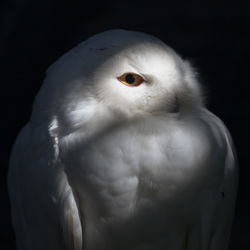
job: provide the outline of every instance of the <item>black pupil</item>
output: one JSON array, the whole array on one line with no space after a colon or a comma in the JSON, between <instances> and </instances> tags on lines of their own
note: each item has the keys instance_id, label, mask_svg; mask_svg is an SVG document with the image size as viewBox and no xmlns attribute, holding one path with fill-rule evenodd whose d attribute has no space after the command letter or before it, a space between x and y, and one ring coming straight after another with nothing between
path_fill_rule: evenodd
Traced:
<instances>
[{"instance_id":1,"label":"black pupil","mask_svg":"<svg viewBox=\"0 0 250 250\"><path fill-rule=\"evenodd\" d=\"M125 81L129 84L133 84L135 80L134 76L132 74L128 74L127 76L126 74Z\"/></svg>"}]
</instances>

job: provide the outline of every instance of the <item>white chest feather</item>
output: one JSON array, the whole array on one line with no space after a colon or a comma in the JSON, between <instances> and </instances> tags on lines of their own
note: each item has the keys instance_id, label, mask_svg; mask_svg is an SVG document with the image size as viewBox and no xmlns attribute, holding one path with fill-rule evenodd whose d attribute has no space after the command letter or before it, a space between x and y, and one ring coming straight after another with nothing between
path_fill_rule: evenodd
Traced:
<instances>
[{"instance_id":1,"label":"white chest feather","mask_svg":"<svg viewBox=\"0 0 250 250\"><path fill-rule=\"evenodd\" d=\"M86 225L86 233L88 240L94 238L96 243L101 238L100 242L109 241L112 234L112 245L117 240L117 245L124 229L128 238L133 238L133 233L142 234L139 238L144 237L148 238L152 231L159 231L157 238L163 237L165 242L161 245L166 245L163 235L171 233L161 229L166 224L173 224L178 228L176 220L187 225L198 216L197 212L202 210L201 206L207 198L204 194L209 189L218 187L224 172L223 165L224 156L218 157L214 149L218 144L213 136L201 120L181 121L160 116L158 117L117 126L88 140L79 142L72 146L66 154L65 165L69 164L70 169L65 169L70 181L74 181L75 191L80 197L81 203ZM127 227L134 228L129 235ZM185 205L185 213L179 208ZM112 232L108 237L103 236L108 232ZM176 219L180 216L183 216L183 220ZM137 223L138 219L142 223Z\"/></svg>"}]
</instances>

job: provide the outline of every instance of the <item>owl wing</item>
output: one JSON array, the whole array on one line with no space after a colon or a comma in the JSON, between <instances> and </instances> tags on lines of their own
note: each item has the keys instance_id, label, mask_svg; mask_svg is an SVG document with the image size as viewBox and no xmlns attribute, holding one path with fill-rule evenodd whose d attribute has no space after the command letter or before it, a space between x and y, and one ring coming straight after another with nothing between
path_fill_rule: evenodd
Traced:
<instances>
[{"instance_id":1,"label":"owl wing","mask_svg":"<svg viewBox=\"0 0 250 250\"><path fill-rule=\"evenodd\" d=\"M237 194L238 182L238 165L237 158L232 139L230 134L226 127L220 119L216 116L207 110L205 110L201 118L208 126L213 135L217 142L216 141L217 146L215 145L210 145L216 147L212 150L218 152L217 156L221 155L222 156L224 155L223 177L222 177L218 195L214 194L214 195L210 197L211 201L211 204L214 204L213 212L212 214L206 213L203 214L203 218L202 249L209 245L211 249L216 250L227 249L229 244L232 223L234 216L235 202ZM218 160L220 159L210 159L211 162ZM206 210L209 211L209 205Z\"/></svg>"},{"instance_id":2,"label":"owl wing","mask_svg":"<svg viewBox=\"0 0 250 250\"><path fill-rule=\"evenodd\" d=\"M40 249L54 250L71 249L78 250L82 249L82 229L76 201L74 194L65 174L61 163L57 158L57 138L53 133L55 126L49 127L45 125L37 126L28 123L19 134L13 149L10 160L10 167L8 175L8 187L11 205L12 215L12 220L16 235L17 249L29 250Z\"/></svg>"}]
</instances>

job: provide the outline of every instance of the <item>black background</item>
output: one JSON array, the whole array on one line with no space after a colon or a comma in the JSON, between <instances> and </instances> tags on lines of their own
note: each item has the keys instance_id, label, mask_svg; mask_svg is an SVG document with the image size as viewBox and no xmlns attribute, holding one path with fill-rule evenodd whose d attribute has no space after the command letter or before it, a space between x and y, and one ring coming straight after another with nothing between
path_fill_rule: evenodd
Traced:
<instances>
[{"instance_id":1,"label":"black background","mask_svg":"<svg viewBox=\"0 0 250 250\"><path fill-rule=\"evenodd\" d=\"M1 0L0 5L0 47L1 73L0 77L1 95L1 123L0 136L1 158L0 179L1 183L0 228L0 249L7 250L16 248L10 218L10 209L6 185L6 177L10 150L19 131L29 118L34 97L41 85L44 77L46 68L61 55L81 41L96 33L113 28L120 28L141 31L155 35L172 47L185 58L190 60L199 71L201 83L205 86L207 103L208 108L222 119L230 130L237 148L240 165L240 181L236 212L232 235L231 250L245 250L250 249L250 231L249 227L250 219L250 190L248 181L250 177L249 162L249 128L250 119L249 80L250 72L249 68L250 42L250 1L199 1L195 2L183 1L123 1L65 1L45 0L41 1L27 0Z\"/></svg>"}]
</instances>

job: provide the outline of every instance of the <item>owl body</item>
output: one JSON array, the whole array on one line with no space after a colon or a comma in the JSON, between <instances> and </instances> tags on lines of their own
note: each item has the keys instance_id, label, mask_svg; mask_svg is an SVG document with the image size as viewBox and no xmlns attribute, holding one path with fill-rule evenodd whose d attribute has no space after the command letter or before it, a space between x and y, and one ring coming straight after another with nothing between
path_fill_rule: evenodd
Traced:
<instances>
[{"instance_id":1,"label":"owl body","mask_svg":"<svg viewBox=\"0 0 250 250\"><path fill-rule=\"evenodd\" d=\"M200 91L189 64L184 63L173 51L158 40L144 34L124 31L108 31L85 42L59 60L49 71L47 78L35 101L31 120L20 133L12 153L9 175L9 190L12 206L12 214L17 240L18 249L57 250L67 249L106 250L159 250L163 249L180 250L226 250L228 245L234 209L237 185L237 168L230 135L222 122L207 110L202 103ZM128 86L133 78L144 79L138 86ZM82 59L83 55L96 60L88 61ZM123 80L129 79L124 85ZM121 78L125 74L130 76Z\"/></svg>"},{"instance_id":2,"label":"owl body","mask_svg":"<svg viewBox=\"0 0 250 250\"><path fill-rule=\"evenodd\" d=\"M76 143L73 148L69 147L65 154L66 158L64 161L68 167L73 157L76 161L76 165L81 168L73 173L65 169L69 179L73 179L76 186L76 193L79 193L85 212L86 218L90 219L93 224L88 228L86 220L86 244L94 245L94 249L102 248L107 249L163 249L167 247L173 249L202 249L202 245L207 246L208 242L215 241L219 249L225 248L227 244L225 238L221 244L216 239L228 234L233 210L233 205L230 209L230 197L226 197L227 193L231 193L231 186L234 180L226 179L225 172L230 171L228 166L221 168L227 157L233 157L231 150L225 151L223 156L217 148L227 148L227 140L222 133L219 141L213 135L212 130L218 130L221 125L217 124L218 120L214 116L214 123L207 123L206 117L211 115L204 111L197 111L203 118L197 120L197 114L179 119L174 114L169 117L165 114L159 114L150 118L140 118L112 128L112 130L89 141ZM222 212L226 225L220 225L218 217ZM207 165L203 164L205 159L209 160ZM215 223L219 223L217 228L212 227ZM77 154L82 156L77 158ZM90 216L87 215L89 210Z\"/></svg>"}]
</instances>

